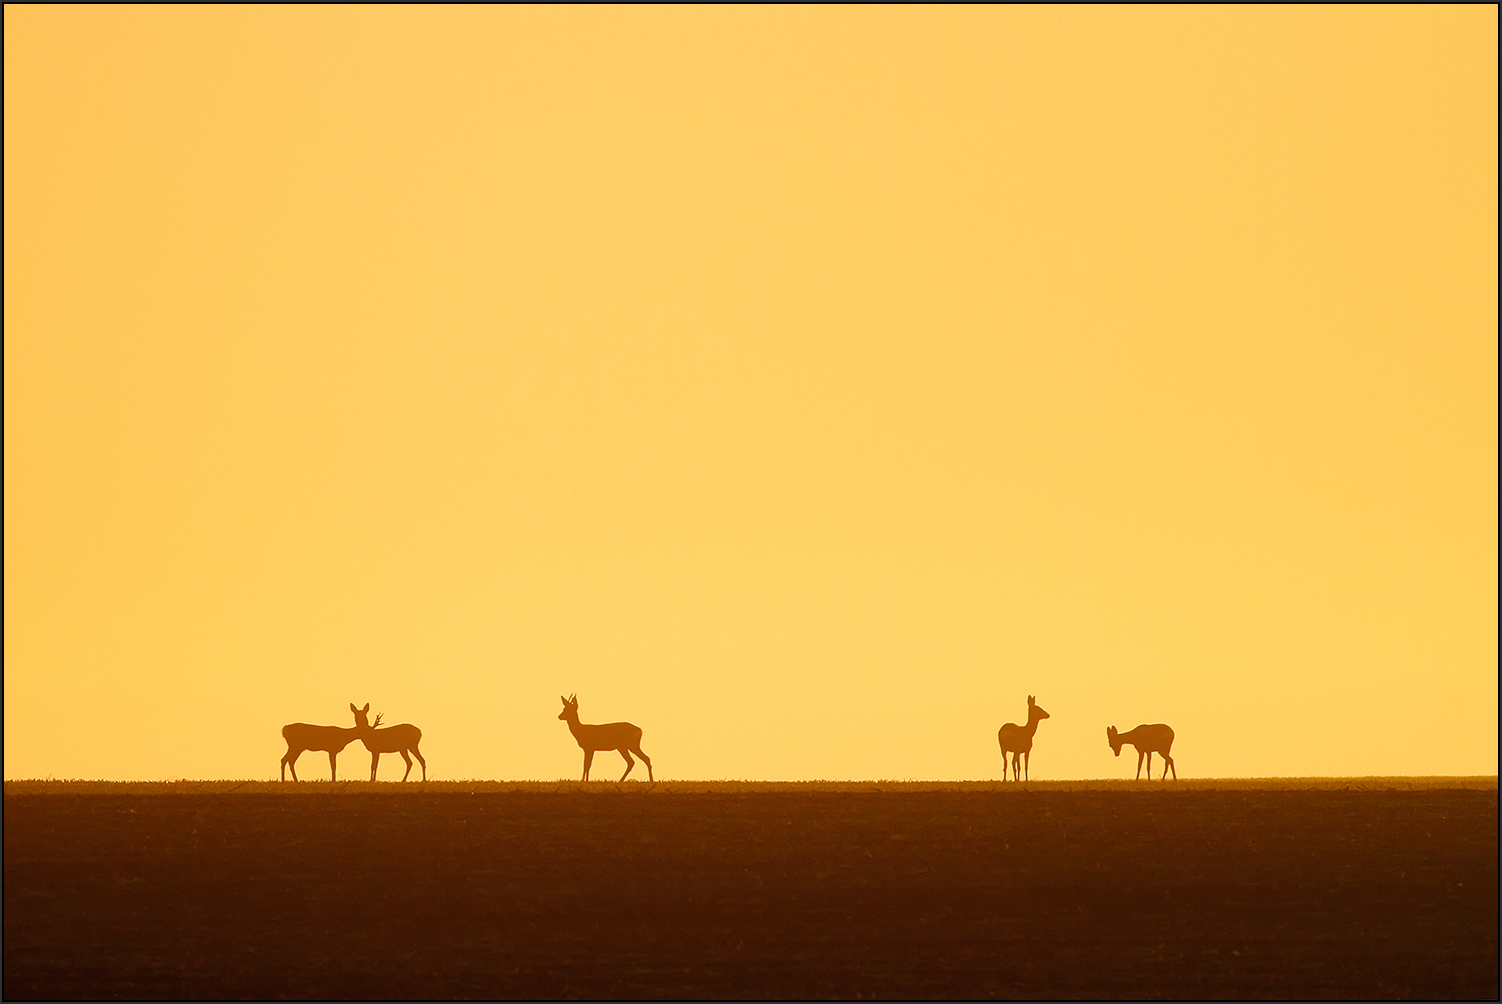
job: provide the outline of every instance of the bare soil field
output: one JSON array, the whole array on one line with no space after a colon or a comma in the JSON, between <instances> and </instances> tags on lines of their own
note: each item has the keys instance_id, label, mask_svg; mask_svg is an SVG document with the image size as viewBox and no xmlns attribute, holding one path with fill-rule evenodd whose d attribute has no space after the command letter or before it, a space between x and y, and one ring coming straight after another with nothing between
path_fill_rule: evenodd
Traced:
<instances>
[{"instance_id":1,"label":"bare soil field","mask_svg":"<svg viewBox=\"0 0 1502 1004\"><path fill-rule=\"evenodd\" d=\"M1496 778L1250 781L911 784L567 783L5 783L4 986L5 999L162 998L1387 998L1498 999L1498 794Z\"/></svg>"}]
</instances>

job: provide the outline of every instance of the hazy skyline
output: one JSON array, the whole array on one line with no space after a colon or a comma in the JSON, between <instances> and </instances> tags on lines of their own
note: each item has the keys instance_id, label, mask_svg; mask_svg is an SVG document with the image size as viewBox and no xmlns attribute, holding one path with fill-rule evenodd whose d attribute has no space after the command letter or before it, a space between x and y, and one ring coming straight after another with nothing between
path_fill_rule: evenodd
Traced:
<instances>
[{"instance_id":1,"label":"hazy skyline","mask_svg":"<svg viewBox=\"0 0 1502 1004\"><path fill-rule=\"evenodd\" d=\"M582 723L635 722L659 778L1000 778L997 728L1046 706L1030 759L1032 779L1132 776L1132 757L1113 757L1104 729L1168 722L1180 777L1496 773L1496 7L939 8L476 8L6 7L6 778L275 778L287 722L351 726L350 702L421 728L429 778L576 778L581 752L559 716L558 697L577 693ZM340 776L365 776L359 745L341 757Z\"/></svg>"}]
</instances>

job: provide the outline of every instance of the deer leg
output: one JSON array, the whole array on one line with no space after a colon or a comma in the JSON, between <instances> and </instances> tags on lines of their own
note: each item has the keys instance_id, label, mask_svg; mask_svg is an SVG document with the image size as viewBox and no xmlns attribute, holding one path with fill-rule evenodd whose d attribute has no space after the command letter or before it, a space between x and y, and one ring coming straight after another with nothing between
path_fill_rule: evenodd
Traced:
<instances>
[{"instance_id":1,"label":"deer leg","mask_svg":"<svg viewBox=\"0 0 1502 1004\"><path fill-rule=\"evenodd\" d=\"M1030 761L1030 749L1023 753L1024 759L1025 780L1030 780L1030 773L1029 769Z\"/></svg>"},{"instance_id":2,"label":"deer leg","mask_svg":"<svg viewBox=\"0 0 1502 1004\"><path fill-rule=\"evenodd\" d=\"M630 754L624 747L617 751L622 755L626 762L626 769L619 781L624 781L634 767L634 761Z\"/></svg>"},{"instance_id":3,"label":"deer leg","mask_svg":"<svg viewBox=\"0 0 1502 1004\"><path fill-rule=\"evenodd\" d=\"M329 751L329 756L331 772L331 781L337 781L336 763L337 751Z\"/></svg>"},{"instance_id":4,"label":"deer leg","mask_svg":"<svg viewBox=\"0 0 1502 1004\"><path fill-rule=\"evenodd\" d=\"M1143 760L1143 751L1139 750L1138 752L1137 779L1140 780Z\"/></svg>"},{"instance_id":5,"label":"deer leg","mask_svg":"<svg viewBox=\"0 0 1502 1004\"><path fill-rule=\"evenodd\" d=\"M652 765L650 759L645 753L641 751L639 744L633 751L647 766L649 773L649 781L655 781L652 772Z\"/></svg>"},{"instance_id":6,"label":"deer leg","mask_svg":"<svg viewBox=\"0 0 1502 1004\"><path fill-rule=\"evenodd\" d=\"M590 768L595 751L591 750L584 750L584 758L583 781L588 781L589 773Z\"/></svg>"},{"instance_id":7,"label":"deer leg","mask_svg":"<svg viewBox=\"0 0 1502 1004\"><path fill-rule=\"evenodd\" d=\"M283 768L282 779L284 781L287 768L291 770L294 782L298 781L295 769L295 764L302 751L301 750L294 752L289 749L288 753L282 759Z\"/></svg>"},{"instance_id":8,"label":"deer leg","mask_svg":"<svg viewBox=\"0 0 1502 1004\"><path fill-rule=\"evenodd\" d=\"M1016 775L1020 772L1021 760L1021 753L1013 753L1012 758L1012 776L1013 781L1020 780Z\"/></svg>"},{"instance_id":9,"label":"deer leg","mask_svg":"<svg viewBox=\"0 0 1502 1004\"><path fill-rule=\"evenodd\" d=\"M408 778L412 765L412 760L407 751L404 750L399 751L406 764L406 771L402 780L405 782Z\"/></svg>"},{"instance_id":10,"label":"deer leg","mask_svg":"<svg viewBox=\"0 0 1502 1004\"><path fill-rule=\"evenodd\" d=\"M1174 778L1177 780L1176 768L1172 759L1167 753L1162 754L1165 763L1164 776L1165 779L1170 769L1172 770Z\"/></svg>"},{"instance_id":11,"label":"deer leg","mask_svg":"<svg viewBox=\"0 0 1502 1004\"><path fill-rule=\"evenodd\" d=\"M415 756L421 765L423 782L426 781L426 768L425 759L424 759L416 746L414 746L411 750L412 755Z\"/></svg>"},{"instance_id":12,"label":"deer leg","mask_svg":"<svg viewBox=\"0 0 1502 1004\"><path fill-rule=\"evenodd\" d=\"M380 754L379 752L372 752L371 772L370 779L372 782L376 780L377 770Z\"/></svg>"}]
</instances>

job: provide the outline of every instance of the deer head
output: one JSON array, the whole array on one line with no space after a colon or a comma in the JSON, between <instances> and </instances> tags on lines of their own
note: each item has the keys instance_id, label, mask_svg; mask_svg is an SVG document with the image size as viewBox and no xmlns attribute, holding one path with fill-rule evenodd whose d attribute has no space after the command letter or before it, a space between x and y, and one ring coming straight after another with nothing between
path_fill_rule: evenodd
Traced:
<instances>
[{"instance_id":1,"label":"deer head","mask_svg":"<svg viewBox=\"0 0 1502 1004\"><path fill-rule=\"evenodd\" d=\"M1109 744L1113 750L1114 755L1120 757L1121 749L1123 744L1118 731L1115 726L1108 726L1106 730Z\"/></svg>"},{"instance_id":2,"label":"deer head","mask_svg":"<svg viewBox=\"0 0 1502 1004\"><path fill-rule=\"evenodd\" d=\"M352 702L349 707L356 719L357 727L364 727L368 725L368 714L371 704L367 702L363 709L356 707Z\"/></svg>"},{"instance_id":3,"label":"deer head","mask_svg":"<svg viewBox=\"0 0 1502 1004\"><path fill-rule=\"evenodd\" d=\"M560 699L563 704L563 709L558 718L560 720L568 720L570 715L577 716L577 702L576 695L568 698L563 698L560 694Z\"/></svg>"},{"instance_id":4,"label":"deer head","mask_svg":"<svg viewBox=\"0 0 1502 1004\"><path fill-rule=\"evenodd\" d=\"M1052 716L1039 706L1036 705L1034 696L1029 695L1027 699L1029 716L1029 721L1040 720L1049 718Z\"/></svg>"}]
</instances>

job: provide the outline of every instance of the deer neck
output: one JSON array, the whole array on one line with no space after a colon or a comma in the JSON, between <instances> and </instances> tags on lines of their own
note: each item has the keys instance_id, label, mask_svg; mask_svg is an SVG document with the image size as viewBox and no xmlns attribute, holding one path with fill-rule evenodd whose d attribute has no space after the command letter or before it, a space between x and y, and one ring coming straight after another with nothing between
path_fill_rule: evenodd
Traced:
<instances>
[{"instance_id":1,"label":"deer neck","mask_svg":"<svg viewBox=\"0 0 1502 1004\"><path fill-rule=\"evenodd\" d=\"M567 725L571 733L576 740L580 739L584 726L579 722L577 711L572 711L565 719Z\"/></svg>"},{"instance_id":2,"label":"deer neck","mask_svg":"<svg viewBox=\"0 0 1502 1004\"><path fill-rule=\"evenodd\" d=\"M1041 719L1030 714L1027 725L1022 730L1028 739L1033 739Z\"/></svg>"}]
</instances>

